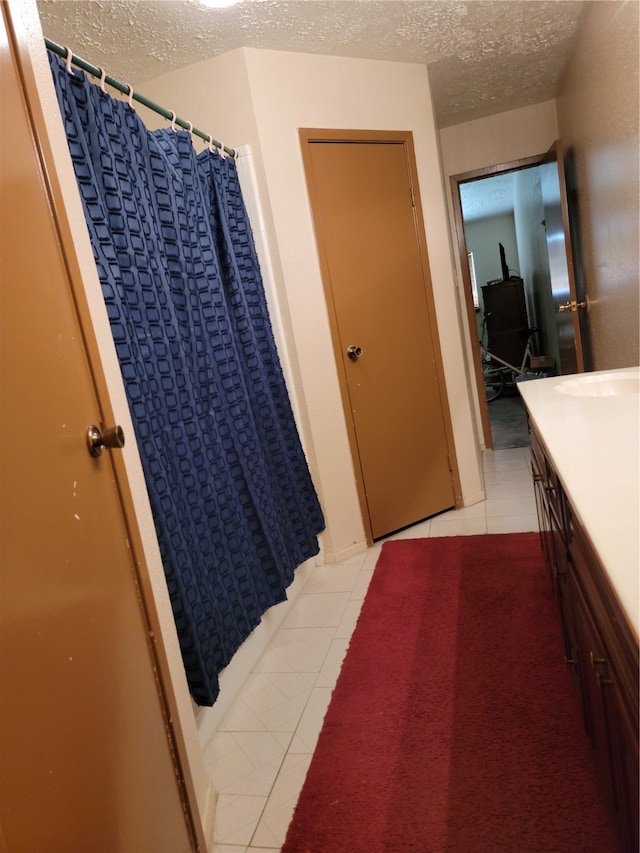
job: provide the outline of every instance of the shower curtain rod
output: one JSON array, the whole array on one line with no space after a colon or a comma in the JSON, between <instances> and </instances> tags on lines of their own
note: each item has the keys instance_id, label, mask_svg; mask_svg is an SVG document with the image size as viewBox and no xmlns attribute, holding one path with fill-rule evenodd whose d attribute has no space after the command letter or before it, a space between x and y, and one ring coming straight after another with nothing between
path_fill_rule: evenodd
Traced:
<instances>
[{"instance_id":1,"label":"shower curtain rod","mask_svg":"<svg viewBox=\"0 0 640 853\"><path fill-rule=\"evenodd\" d=\"M189 122L177 117L173 111L167 110L139 93L135 92L128 84L124 84L109 75L105 74L102 69L89 63L73 54L71 54L70 62L95 77L102 79L104 73L104 82L132 99L137 101L153 111L183 128L219 149L228 155L235 158L236 154L235 150L228 148L206 133L196 128ZM47 48L62 58L68 61L68 49L45 37L44 41Z\"/></svg>"}]
</instances>

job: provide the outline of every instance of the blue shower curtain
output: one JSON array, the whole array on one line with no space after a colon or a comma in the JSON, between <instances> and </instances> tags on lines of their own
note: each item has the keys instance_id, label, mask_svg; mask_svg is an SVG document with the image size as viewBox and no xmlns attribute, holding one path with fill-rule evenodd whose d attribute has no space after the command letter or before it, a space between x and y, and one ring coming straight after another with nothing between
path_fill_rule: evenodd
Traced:
<instances>
[{"instance_id":1,"label":"blue shower curtain","mask_svg":"<svg viewBox=\"0 0 640 853\"><path fill-rule=\"evenodd\" d=\"M233 159L206 151L196 156L188 131L147 131L133 108L101 91L76 69L72 77L59 57L49 55L52 71L136 434L190 690L197 704L212 705L218 693L218 675L270 606L285 599L295 568L318 551L317 536L325 524L297 433L271 329L254 245Z\"/></svg>"}]
</instances>

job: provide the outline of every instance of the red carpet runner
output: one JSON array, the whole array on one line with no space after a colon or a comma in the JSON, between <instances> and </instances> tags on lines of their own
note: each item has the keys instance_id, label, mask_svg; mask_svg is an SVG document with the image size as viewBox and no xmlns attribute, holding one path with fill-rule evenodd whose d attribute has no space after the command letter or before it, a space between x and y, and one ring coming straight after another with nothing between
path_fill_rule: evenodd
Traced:
<instances>
[{"instance_id":1,"label":"red carpet runner","mask_svg":"<svg viewBox=\"0 0 640 853\"><path fill-rule=\"evenodd\" d=\"M571 679L563 662L560 628L536 534L512 534L397 541L384 544L285 843L283 853L551 853L612 853L616 848L612 826L603 803Z\"/></svg>"}]
</instances>

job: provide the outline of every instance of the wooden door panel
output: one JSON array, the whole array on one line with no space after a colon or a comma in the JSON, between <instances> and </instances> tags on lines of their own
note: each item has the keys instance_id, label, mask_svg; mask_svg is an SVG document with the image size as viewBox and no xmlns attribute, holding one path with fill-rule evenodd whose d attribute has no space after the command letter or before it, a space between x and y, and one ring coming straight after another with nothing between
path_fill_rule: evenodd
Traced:
<instances>
[{"instance_id":1,"label":"wooden door panel","mask_svg":"<svg viewBox=\"0 0 640 853\"><path fill-rule=\"evenodd\" d=\"M556 141L539 167L551 281L551 288L555 312L554 316L560 356L560 373L567 374L584 371L584 362L580 321L577 293L574 271L563 150L560 141ZM572 310L558 310L567 304L575 306Z\"/></svg>"},{"instance_id":2,"label":"wooden door panel","mask_svg":"<svg viewBox=\"0 0 640 853\"><path fill-rule=\"evenodd\" d=\"M435 361L434 340L426 293L425 270L419 244L406 149L404 143L340 142L309 142L307 151L312 202L324 274L335 315L336 344L348 392L348 417L351 421L373 539L451 507L454 502L445 420ZM350 345L362 347L362 356L352 361L346 352Z\"/></svg>"},{"instance_id":3,"label":"wooden door panel","mask_svg":"<svg viewBox=\"0 0 640 853\"><path fill-rule=\"evenodd\" d=\"M194 849L194 834L173 750L132 551L109 452L97 459L89 455L85 438L88 425L100 422L100 408L88 359L46 181L47 168L33 132L23 80L7 35L7 4L2 4L0 52L3 120L1 124L2 238L1 343L1 503L0 694L3 700L0 727L0 820L6 849L59 853L136 851L176 853Z\"/></svg>"}]
</instances>

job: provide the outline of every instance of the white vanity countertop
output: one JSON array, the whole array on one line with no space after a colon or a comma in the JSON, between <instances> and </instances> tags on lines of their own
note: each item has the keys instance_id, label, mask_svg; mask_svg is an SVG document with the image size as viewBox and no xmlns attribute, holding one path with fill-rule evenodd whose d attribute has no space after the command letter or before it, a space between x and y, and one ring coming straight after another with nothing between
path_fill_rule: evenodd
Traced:
<instances>
[{"instance_id":1,"label":"white vanity countertop","mask_svg":"<svg viewBox=\"0 0 640 853\"><path fill-rule=\"evenodd\" d=\"M640 367L531 380L517 383L531 419L548 450L555 469L582 525L587 532L637 636L639 632L640 521L640 394L626 393L609 396L574 396L557 390L563 383L584 377L589 383L604 384L606 375L619 383L633 385L633 377L640 377Z\"/></svg>"}]
</instances>

